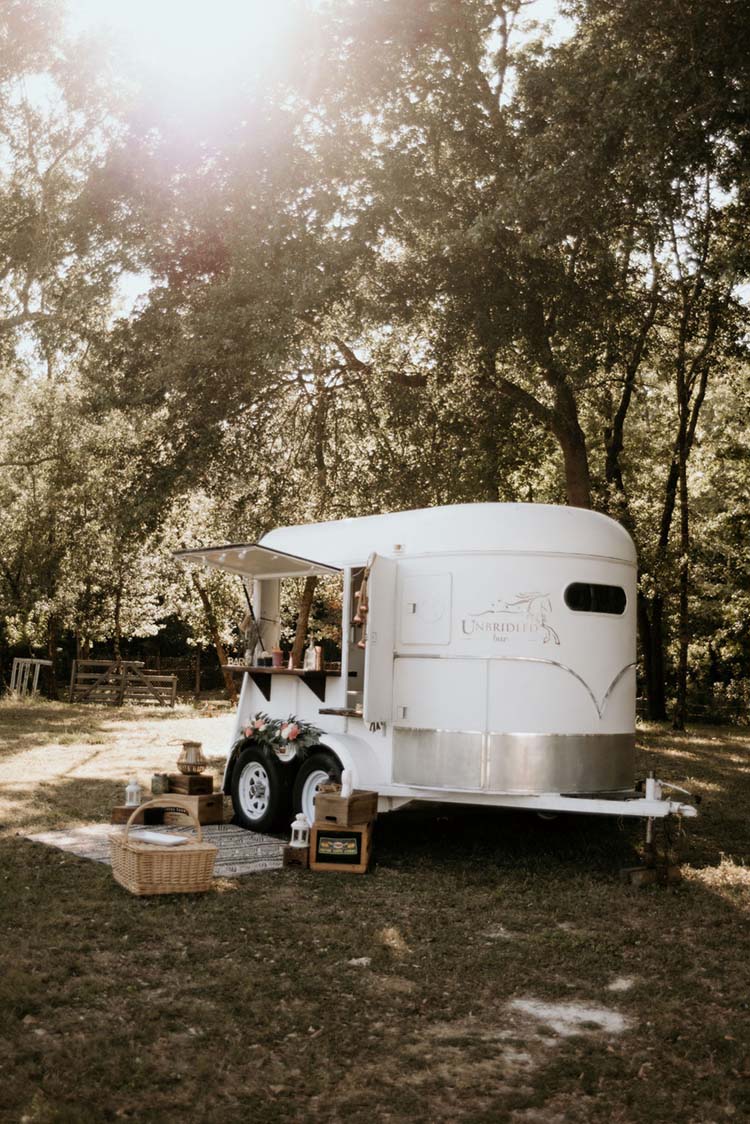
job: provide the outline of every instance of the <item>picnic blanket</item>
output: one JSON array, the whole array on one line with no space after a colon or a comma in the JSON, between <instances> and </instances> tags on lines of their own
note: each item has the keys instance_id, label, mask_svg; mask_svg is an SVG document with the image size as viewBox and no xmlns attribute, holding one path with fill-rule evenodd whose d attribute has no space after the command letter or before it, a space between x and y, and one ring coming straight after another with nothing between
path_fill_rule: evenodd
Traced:
<instances>
[{"instance_id":1,"label":"picnic blanket","mask_svg":"<svg viewBox=\"0 0 750 1124\"><path fill-rule=\"evenodd\" d=\"M218 851L214 871L216 877L231 877L279 868L282 866L282 842L272 837L248 831L233 824L202 825L203 839L217 845ZM107 823L100 823L47 832L24 835L30 841L54 847L86 859L111 865L108 835L125 828ZM189 824L184 826L150 826L149 831L168 834L191 834Z\"/></svg>"}]
</instances>

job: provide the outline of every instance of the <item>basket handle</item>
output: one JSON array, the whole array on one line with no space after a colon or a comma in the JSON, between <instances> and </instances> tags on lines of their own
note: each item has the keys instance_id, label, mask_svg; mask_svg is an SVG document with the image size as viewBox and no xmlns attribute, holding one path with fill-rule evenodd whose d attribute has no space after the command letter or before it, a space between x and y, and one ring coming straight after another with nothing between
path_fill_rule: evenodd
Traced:
<instances>
[{"instance_id":1,"label":"basket handle","mask_svg":"<svg viewBox=\"0 0 750 1124\"><path fill-rule=\"evenodd\" d=\"M183 800L179 795L173 797L169 796L156 798L141 804L136 807L127 822L123 838L127 839L131 827L137 815L145 809L150 807L181 808L194 820L193 826L197 827L197 842L202 842L202 831L200 822L188 802Z\"/></svg>"}]
</instances>

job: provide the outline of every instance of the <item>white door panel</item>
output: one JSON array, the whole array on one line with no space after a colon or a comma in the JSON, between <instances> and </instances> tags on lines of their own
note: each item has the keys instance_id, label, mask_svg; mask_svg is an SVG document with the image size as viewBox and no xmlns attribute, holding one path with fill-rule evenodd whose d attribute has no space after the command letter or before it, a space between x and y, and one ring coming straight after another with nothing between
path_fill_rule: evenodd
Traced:
<instances>
[{"instance_id":1,"label":"white door panel","mask_svg":"<svg viewBox=\"0 0 750 1124\"><path fill-rule=\"evenodd\" d=\"M394 725L405 728L468 731L483 731L486 727L486 706L487 666L485 661L475 661L442 659L398 658L394 666Z\"/></svg>"},{"instance_id":2,"label":"white door panel","mask_svg":"<svg viewBox=\"0 0 750 1124\"><path fill-rule=\"evenodd\" d=\"M367 614L364 677L363 718L366 723L379 723L390 722L392 713L393 659L395 634L397 562L375 554L369 566L368 595L369 609Z\"/></svg>"},{"instance_id":3,"label":"white door panel","mask_svg":"<svg viewBox=\"0 0 750 1124\"><path fill-rule=\"evenodd\" d=\"M449 643L451 638L451 573L437 574L412 574L404 577L400 601L400 640L402 644L425 645L444 645Z\"/></svg>"}]
</instances>

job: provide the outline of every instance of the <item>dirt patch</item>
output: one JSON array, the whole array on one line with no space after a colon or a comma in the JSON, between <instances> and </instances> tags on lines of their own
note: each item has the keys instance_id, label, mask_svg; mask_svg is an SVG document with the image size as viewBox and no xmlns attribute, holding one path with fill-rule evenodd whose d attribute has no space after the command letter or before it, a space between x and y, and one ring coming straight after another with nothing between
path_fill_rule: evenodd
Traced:
<instances>
[{"instance_id":1,"label":"dirt patch","mask_svg":"<svg viewBox=\"0 0 750 1124\"><path fill-rule=\"evenodd\" d=\"M611 992L625 992L632 989L636 982L635 978L633 977L620 976L611 981L607 986L607 990Z\"/></svg>"},{"instance_id":2,"label":"dirt patch","mask_svg":"<svg viewBox=\"0 0 750 1124\"><path fill-rule=\"evenodd\" d=\"M186 705L156 712L153 708L111 708L38 702L33 705L4 703L0 707L0 831L3 825L43 829L83 822L108 820L112 805L124 802L124 788L131 776L135 776L147 794L150 790L151 775L156 772L174 771L182 740L201 740L212 773L219 779L235 723L232 713L208 719L202 712ZM74 802L67 799L67 792L76 793Z\"/></svg>"},{"instance_id":3,"label":"dirt patch","mask_svg":"<svg viewBox=\"0 0 750 1124\"><path fill-rule=\"evenodd\" d=\"M369 982L373 990L381 994L400 995L410 995L416 990L417 986L413 980L404 977L383 975L372 975Z\"/></svg>"},{"instance_id":4,"label":"dirt patch","mask_svg":"<svg viewBox=\"0 0 750 1124\"><path fill-rule=\"evenodd\" d=\"M509 1005L510 1010L528 1017L536 1023L546 1027L561 1037L568 1037L579 1034L603 1034L612 1035L621 1034L632 1027L634 1021L619 1012L606 1008L572 1002L552 1003L536 999L513 999Z\"/></svg>"},{"instance_id":5,"label":"dirt patch","mask_svg":"<svg viewBox=\"0 0 750 1124\"><path fill-rule=\"evenodd\" d=\"M488 941L505 940L511 940L518 939L516 935L508 930L502 925L496 925L484 932L483 935Z\"/></svg>"},{"instance_id":6,"label":"dirt patch","mask_svg":"<svg viewBox=\"0 0 750 1124\"><path fill-rule=\"evenodd\" d=\"M383 929L377 933L376 938L381 945L393 954L396 958L401 959L408 955L410 950L404 938L397 928L391 926Z\"/></svg>"}]
</instances>

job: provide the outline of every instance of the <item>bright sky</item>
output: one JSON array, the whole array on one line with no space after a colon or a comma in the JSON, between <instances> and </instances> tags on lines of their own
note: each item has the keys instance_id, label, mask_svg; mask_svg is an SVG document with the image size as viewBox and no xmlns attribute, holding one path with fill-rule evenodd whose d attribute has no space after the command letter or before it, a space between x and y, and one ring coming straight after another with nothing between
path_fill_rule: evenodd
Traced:
<instances>
[{"instance_id":1,"label":"bright sky","mask_svg":"<svg viewBox=\"0 0 750 1124\"><path fill-rule=\"evenodd\" d=\"M138 61L160 74L165 85L194 90L225 80L232 72L245 67L252 67L275 54L293 25L299 7L315 8L317 0L67 0L72 28L83 31L107 29L122 37ZM557 0L535 0L523 11L523 19L551 20L558 35L564 26L559 17Z\"/></svg>"},{"instance_id":2,"label":"bright sky","mask_svg":"<svg viewBox=\"0 0 750 1124\"><path fill-rule=\"evenodd\" d=\"M321 0L66 0L71 30L77 33L108 31L123 41L123 68L130 71L129 59L145 72L151 90L155 86L166 102L174 101L189 113L205 103L220 101L222 95L236 85L240 76L263 69L284 50L284 41L290 34L300 9L314 9ZM523 20L550 21L554 38L564 37L568 25L559 17L558 0L535 0L524 9ZM124 308L128 309L148 287L148 279L139 274L125 276L121 286Z\"/></svg>"},{"instance_id":3,"label":"bright sky","mask_svg":"<svg viewBox=\"0 0 750 1124\"><path fill-rule=\"evenodd\" d=\"M274 54L279 42L289 30L297 7L297 0L67 0L71 26L74 31L110 31L122 40L127 53L150 72L159 74L165 86L184 89L192 93L222 83L231 73L255 66Z\"/></svg>"}]
</instances>

